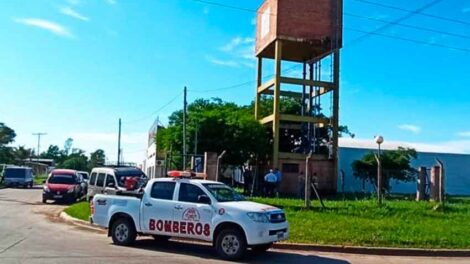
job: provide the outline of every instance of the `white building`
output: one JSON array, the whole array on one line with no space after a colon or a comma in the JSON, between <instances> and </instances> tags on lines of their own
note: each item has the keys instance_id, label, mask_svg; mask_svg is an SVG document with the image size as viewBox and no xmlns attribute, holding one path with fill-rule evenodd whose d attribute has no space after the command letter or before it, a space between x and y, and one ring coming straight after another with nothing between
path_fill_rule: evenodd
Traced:
<instances>
[{"instance_id":1,"label":"white building","mask_svg":"<svg viewBox=\"0 0 470 264\"><path fill-rule=\"evenodd\" d=\"M151 127L148 134L148 142L146 154L146 158L143 162L143 170L149 178L154 178L163 177L164 172L163 161L157 159L157 145L155 139L158 131L159 125L158 117L157 119Z\"/></svg>"}]
</instances>

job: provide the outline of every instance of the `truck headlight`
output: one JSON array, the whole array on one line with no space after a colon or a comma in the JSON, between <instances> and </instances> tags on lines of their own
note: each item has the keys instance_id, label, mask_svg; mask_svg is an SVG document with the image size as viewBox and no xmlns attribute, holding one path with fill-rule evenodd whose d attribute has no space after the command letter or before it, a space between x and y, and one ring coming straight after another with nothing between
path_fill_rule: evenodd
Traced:
<instances>
[{"instance_id":1,"label":"truck headlight","mask_svg":"<svg viewBox=\"0 0 470 264\"><path fill-rule=\"evenodd\" d=\"M74 189L75 188L72 188L68 189L67 193L73 193Z\"/></svg>"},{"instance_id":2,"label":"truck headlight","mask_svg":"<svg viewBox=\"0 0 470 264\"><path fill-rule=\"evenodd\" d=\"M50 189L46 186L44 186L43 189L44 192L50 192Z\"/></svg>"},{"instance_id":3,"label":"truck headlight","mask_svg":"<svg viewBox=\"0 0 470 264\"><path fill-rule=\"evenodd\" d=\"M269 221L269 219L266 213L252 212L248 213L247 212L248 217L255 222L262 223L268 223Z\"/></svg>"}]
</instances>

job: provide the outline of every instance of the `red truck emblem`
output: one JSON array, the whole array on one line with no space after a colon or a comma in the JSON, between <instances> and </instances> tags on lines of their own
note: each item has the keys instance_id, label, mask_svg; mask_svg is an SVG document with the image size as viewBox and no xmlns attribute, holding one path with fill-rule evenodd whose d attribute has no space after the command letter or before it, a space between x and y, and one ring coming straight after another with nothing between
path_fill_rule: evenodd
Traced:
<instances>
[{"instance_id":1,"label":"red truck emblem","mask_svg":"<svg viewBox=\"0 0 470 264\"><path fill-rule=\"evenodd\" d=\"M183 220L197 222L201 221L200 220L200 215L196 208L189 208L185 210L183 214Z\"/></svg>"}]
</instances>

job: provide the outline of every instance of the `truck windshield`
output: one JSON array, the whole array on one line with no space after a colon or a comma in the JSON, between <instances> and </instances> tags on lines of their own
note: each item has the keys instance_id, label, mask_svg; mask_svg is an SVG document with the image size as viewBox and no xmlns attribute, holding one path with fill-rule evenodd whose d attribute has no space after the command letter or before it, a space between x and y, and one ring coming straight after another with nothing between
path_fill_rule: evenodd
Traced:
<instances>
[{"instance_id":1,"label":"truck windshield","mask_svg":"<svg viewBox=\"0 0 470 264\"><path fill-rule=\"evenodd\" d=\"M53 175L49 178L48 183L53 184L75 184L76 180L75 179L72 175Z\"/></svg>"},{"instance_id":2,"label":"truck windshield","mask_svg":"<svg viewBox=\"0 0 470 264\"><path fill-rule=\"evenodd\" d=\"M218 202L225 202L240 201L244 201L245 199L242 195L238 193L231 188L223 184L203 184L203 185L215 198Z\"/></svg>"},{"instance_id":3,"label":"truck windshield","mask_svg":"<svg viewBox=\"0 0 470 264\"><path fill-rule=\"evenodd\" d=\"M26 176L26 172L28 172L24 169L14 169L9 168L5 169L4 177L7 178L25 178Z\"/></svg>"}]
</instances>

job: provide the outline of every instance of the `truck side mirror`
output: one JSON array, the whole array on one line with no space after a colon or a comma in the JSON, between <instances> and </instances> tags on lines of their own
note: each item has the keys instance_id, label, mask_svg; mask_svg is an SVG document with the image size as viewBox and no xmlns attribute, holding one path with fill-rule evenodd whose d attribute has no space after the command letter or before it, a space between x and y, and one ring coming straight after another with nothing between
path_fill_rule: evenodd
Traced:
<instances>
[{"instance_id":1,"label":"truck side mirror","mask_svg":"<svg viewBox=\"0 0 470 264\"><path fill-rule=\"evenodd\" d=\"M211 203L211 199L206 195L199 195L198 198L198 203L205 204L206 204L210 205Z\"/></svg>"},{"instance_id":2,"label":"truck side mirror","mask_svg":"<svg viewBox=\"0 0 470 264\"><path fill-rule=\"evenodd\" d=\"M111 188L115 188L115 183L110 182L110 183L107 184L107 187Z\"/></svg>"}]
</instances>

